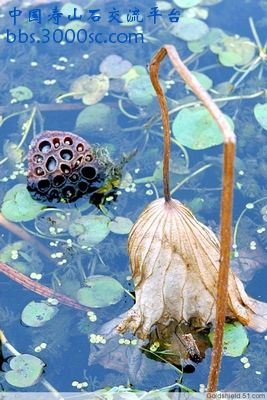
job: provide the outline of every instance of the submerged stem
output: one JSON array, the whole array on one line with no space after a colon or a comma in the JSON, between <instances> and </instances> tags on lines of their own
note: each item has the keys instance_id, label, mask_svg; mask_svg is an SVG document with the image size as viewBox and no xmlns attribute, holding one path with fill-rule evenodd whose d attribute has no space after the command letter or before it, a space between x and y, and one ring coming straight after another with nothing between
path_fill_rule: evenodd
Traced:
<instances>
[{"instance_id":1,"label":"submerged stem","mask_svg":"<svg viewBox=\"0 0 267 400\"><path fill-rule=\"evenodd\" d=\"M215 336L208 385L208 392L214 392L217 387L222 355L223 331L227 307L228 293L228 281L231 247L232 204L233 198L234 168L236 137L220 109L184 64L180 58L177 51L173 45L164 45L158 52L152 60L150 68L150 74L152 83L158 96L161 109L164 132L164 167L163 171L164 193L166 201L170 201L169 180L170 135L169 122L169 117L166 100L158 79L158 74L160 63L167 55L178 73L206 107L215 120L221 131L224 139L224 155L223 178L223 185L221 207L221 236L220 263L218 276L216 310Z\"/></svg>"}]
</instances>

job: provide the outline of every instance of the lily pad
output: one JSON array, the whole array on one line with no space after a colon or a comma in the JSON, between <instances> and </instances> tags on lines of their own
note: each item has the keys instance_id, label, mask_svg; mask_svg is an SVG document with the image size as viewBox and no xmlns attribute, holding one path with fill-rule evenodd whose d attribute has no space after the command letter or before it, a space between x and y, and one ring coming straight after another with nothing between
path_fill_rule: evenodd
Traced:
<instances>
[{"instance_id":1,"label":"lily pad","mask_svg":"<svg viewBox=\"0 0 267 400\"><path fill-rule=\"evenodd\" d=\"M37 383L43 372L44 366L45 366L44 362L40 359L34 356L27 354L22 354L12 358L9 364L11 369L11 370L5 373L5 378L8 383L13 386L21 388L24 388L32 386Z\"/></svg>"},{"instance_id":2,"label":"lily pad","mask_svg":"<svg viewBox=\"0 0 267 400\"><path fill-rule=\"evenodd\" d=\"M46 206L32 199L27 189L26 185L22 184L17 184L6 193L3 200L1 211L5 218L11 221L16 222L23 222L31 220L35 218Z\"/></svg>"},{"instance_id":3,"label":"lily pad","mask_svg":"<svg viewBox=\"0 0 267 400\"><path fill-rule=\"evenodd\" d=\"M199 53L201 52L208 46L219 41L223 37L224 33L221 29L215 28L211 28L208 33L199 39L198 40L190 41L187 43L188 49L194 53Z\"/></svg>"},{"instance_id":4,"label":"lily pad","mask_svg":"<svg viewBox=\"0 0 267 400\"><path fill-rule=\"evenodd\" d=\"M221 133L219 128L210 114L206 108L201 106L193 109L182 109L177 115L174 121L173 120L172 130L175 137L181 144L187 147L195 150L199 150L208 148L223 143L223 137ZM233 121L226 114L225 116L233 130L234 126Z\"/></svg>"},{"instance_id":5,"label":"lily pad","mask_svg":"<svg viewBox=\"0 0 267 400\"><path fill-rule=\"evenodd\" d=\"M21 315L21 319L24 324L31 327L40 327L53 318L54 318L58 311L58 307L50 305L45 303L46 302L38 302L32 301L26 305L23 310Z\"/></svg>"},{"instance_id":6,"label":"lily pad","mask_svg":"<svg viewBox=\"0 0 267 400\"><path fill-rule=\"evenodd\" d=\"M22 101L31 99L33 97L33 93L32 92L28 87L24 86L19 86L10 90L10 93L14 99L15 98L18 101Z\"/></svg>"},{"instance_id":7,"label":"lily pad","mask_svg":"<svg viewBox=\"0 0 267 400\"><path fill-rule=\"evenodd\" d=\"M126 87L128 84L131 80L139 78L141 76L148 76L146 68L140 65L134 65L128 72L121 77L121 78L125 81Z\"/></svg>"},{"instance_id":8,"label":"lily pad","mask_svg":"<svg viewBox=\"0 0 267 400\"><path fill-rule=\"evenodd\" d=\"M249 39L245 37L234 36L230 36L223 34L218 41L210 45L211 51L219 56L219 60L222 64L226 66L245 65L249 63L255 56L256 48L255 44Z\"/></svg>"},{"instance_id":9,"label":"lily pad","mask_svg":"<svg viewBox=\"0 0 267 400\"><path fill-rule=\"evenodd\" d=\"M237 357L241 356L245 351L249 343L249 341L246 330L242 324L238 322L232 323L226 323L224 326L223 348L223 352L226 356ZM212 345L214 338L214 332L212 332L208 335Z\"/></svg>"},{"instance_id":10,"label":"lily pad","mask_svg":"<svg viewBox=\"0 0 267 400\"><path fill-rule=\"evenodd\" d=\"M129 71L132 66L130 62L115 54L113 54L108 56L101 62L99 69L100 68L100 73L104 74L110 78L119 78L123 75Z\"/></svg>"},{"instance_id":11,"label":"lily pad","mask_svg":"<svg viewBox=\"0 0 267 400\"><path fill-rule=\"evenodd\" d=\"M263 129L267 130L267 103L261 104L259 103L258 102L254 108L254 114L256 119Z\"/></svg>"},{"instance_id":12,"label":"lily pad","mask_svg":"<svg viewBox=\"0 0 267 400\"><path fill-rule=\"evenodd\" d=\"M70 236L77 237L77 243L81 246L94 246L98 244L106 238L110 231L109 223L110 219L103 215L90 215L86 216L83 216L79 218L74 222L70 224L69 229Z\"/></svg>"},{"instance_id":13,"label":"lily pad","mask_svg":"<svg viewBox=\"0 0 267 400\"><path fill-rule=\"evenodd\" d=\"M111 231L112 232L118 234L128 234L130 231L133 225L133 223L129 218L121 217L116 217L114 220L109 223L109 227Z\"/></svg>"},{"instance_id":14,"label":"lily pad","mask_svg":"<svg viewBox=\"0 0 267 400\"><path fill-rule=\"evenodd\" d=\"M124 294L124 290L120 283L115 279L111 277L102 275L97 275L88 277L85 283L86 287L81 288L77 293L77 299L80 304L93 308L97 308L109 306L115 304L120 301Z\"/></svg>"},{"instance_id":15,"label":"lily pad","mask_svg":"<svg viewBox=\"0 0 267 400\"><path fill-rule=\"evenodd\" d=\"M179 22L178 24L174 24L170 32L174 36L186 41L195 41L200 39L204 36L209 32L209 28L207 24L199 19L195 18L180 17Z\"/></svg>"},{"instance_id":16,"label":"lily pad","mask_svg":"<svg viewBox=\"0 0 267 400\"><path fill-rule=\"evenodd\" d=\"M74 92L78 94L72 97L76 99L82 99L83 103L87 105L92 105L97 103L102 100L105 95L109 89L109 80L107 76L103 74L89 76L85 74L75 80L72 84L70 88L70 92Z\"/></svg>"},{"instance_id":17,"label":"lily pad","mask_svg":"<svg viewBox=\"0 0 267 400\"><path fill-rule=\"evenodd\" d=\"M83 134L88 134L88 132L105 131L105 130L110 131L110 127L116 126L116 113L106 104L99 103L94 105L89 106L80 112L76 120L76 124L75 128L78 133Z\"/></svg>"},{"instance_id":18,"label":"lily pad","mask_svg":"<svg viewBox=\"0 0 267 400\"><path fill-rule=\"evenodd\" d=\"M139 106L148 106L153 100L156 95L156 94L153 87L149 77L148 75L143 75L135 79L133 79L129 81L127 86L129 99L135 104Z\"/></svg>"},{"instance_id":19,"label":"lily pad","mask_svg":"<svg viewBox=\"0 0 267 400\"><path fill-rule=\"evenodd\" d=\"M189 8L197 5L201 3L203 1L201 0L173 0L175 4L179 7L184 8Z\"/></svg>"}]
</instances>

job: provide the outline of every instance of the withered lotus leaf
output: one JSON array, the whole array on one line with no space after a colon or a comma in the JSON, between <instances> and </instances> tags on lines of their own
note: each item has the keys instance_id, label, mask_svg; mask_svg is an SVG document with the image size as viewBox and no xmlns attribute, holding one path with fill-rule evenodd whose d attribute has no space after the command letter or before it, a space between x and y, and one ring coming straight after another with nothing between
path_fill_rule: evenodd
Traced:
<instances>
[{"instance_id":1,"label":"withered lotus leaf","mask_svg":"<svg viewBox=\"0 0 267 400\"><path fill-rule=\"evenodd\" d=\"M139 217L132 229L129 236L128 248L136 293L136 302L123 321L118 327L119 332L131 331L143 339L147 337L152 327L158 324L168 325L173 321L180 323L187 323L193 326L206 326L209 322L214 323L220 251L220 244L216 236L211 230L196 219L189 209L177 200L166 201L162 198L156 200L149 204ZM267 304L254 300L246 294L242 283L234 273L230 271L228 287L228 303L227 316L260 332L267 330Z\"/></svg>"}]
</instances>

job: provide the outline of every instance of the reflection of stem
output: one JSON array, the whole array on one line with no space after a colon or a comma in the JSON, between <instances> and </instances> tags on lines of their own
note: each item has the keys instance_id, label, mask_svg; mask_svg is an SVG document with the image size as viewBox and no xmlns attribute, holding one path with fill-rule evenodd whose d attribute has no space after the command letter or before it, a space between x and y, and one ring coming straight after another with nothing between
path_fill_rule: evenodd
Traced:
<instances>
[{"instance_id":1,"label":"reflection of stem","mask_svg":"<svg viewBox=\"0 0 267 400\"><path fill-rule=\"evenodd\" d=\"M55 298L61 303L72 308L87 312L91 310L87 307L83 306L75 301L75 300L65 295L58 293L51 289L33 280L11 267L3 263L0 263L0 272L16 282L20 284L26 288L44 297L49 298Z\"/></svg>"},{"instance_id":2,"label":"reflection of stem","mask_svg":"<svg viewBox=\"0 0 267 400\"><path fill-rule=\"evenodd\" d=\"M131 119L139 119L139 116L138 116L131 114L124 109L122 101L124 100L120 99L119 98L118 103L119 108L123 114L127 117Z\"/></svg>"},{"instance_id":3,"label":"reflection of stem","mask_svg":"<svg viewBox=\"0 0 267 400\"><path fill-rule=\"evenodd\" d=\"M42 245L39 241L28 233L23 229L14 223L4 218L3 214L0 213L0 225L1 225L17 236L21 238L26 241L30 242L35 246L36 246L41 253L50 258L50 253L46 247Z\"/></svg>"},{"instance_id":4,"label":"reflection of stem","mask_svg":"<svg viewBox=\"0 0 267 400\"><path fill-rule=\"evenodd\" d=\"M23 130L22 135L22 137L18 145L17 144L17 149L20 149L23 144L25 141L32 125L35 116L36 110L36 108L34 107L31 114L29 119L25 122L26 126ZM3 119L0 126L9 118L13 117L14 115L18 115L23 113L21 112L19 113L15 113L11 115L10 115ZM8 160L8 157L4 157L0 162L0 166Z\"/></svg>"},{"instance_id":5,"label":"reflection of stem","mask_svg":"<svg viewBox=\"0 0 267 400\"><path fill-rule=\"evenodd\" d=\"M257 32L255 26L254 21L252 17L249 17L249 24L253 35L256 43L258 47L259 51L263 50L261 49L263 48Z\"/></svg>"},{"instance_id":6,"label":"reflection of stem","mask_svg":"<svg viewBox=\"0 0 267 400\"><path fill-rule=\"evenodd\" d=\"M212 165L213 164L208 164L193 172L193 173L186 177L175 186L171 191L171 195L172 195L185 183L195 176L207 169L211 167Z\"/></svg>"},{"instance_id":7,"label":"reflection of stem","mask_svg":"<svg viewBox=\"0 0 267 400\"><path fill-rule=\"evenodd\" d=\"M237 88L240 84L252 70L256 69L260 64L261 62L261 57L259 56L253 61L249 67L244 73L237 81L233 86L233 90Z\"/></svg>"},{"instance_id":8,"label":"reflection of stem","mask_svg":"<svg viewBox=\"0 0 267 400\"><path fill-rule=\"evenodd\" d=\"M3 331L1 329L0 331L0 343L14 356L18 356L22 354L18 351L15 348L7 339ZM42 377L40 380L40 383L54 395L54 397L60 400L64 400L64 399L59 393L46 379Z\"/></svg>"},{"instance_id":9,"label":"reflection of stem","mask_svg":"<svg viewBox=\"0 0 267 400\"><path fill-rule=\"evenodd\" d=\"M164 162L163 167L164 190L165 200L170 202L169 179L170 131L167 103L159 82L158 75L160 64L167 55L178 73L204 105L216 122L221 131L224 141L223 187L221 205L221 231L220 262L218 274L216 312L215 334L209 378L208 387L208 392L215 392L217 387L222 355L223 334L228 298L228 281L231 247L232 204L233 198L235 150L236 138L228 122L223 114L214 101L188 69L179 57L178 53L173 45L164 45L157 53L152 60L150 67L150 75L152 83L157 93L160 105L164 132Z\"/></svg>"},{"instance_id":10,"label":"reflection of stem","mask_svg":"<svg viewBox=\"0 0 267 400\"><path fill-rule=\"evenodd\" d=\"M219 103L221 102L248 99L253 99L261 96L266 94L266 89L263 89L253 94L245 95L226 96L219 98L212 98L213 102L215 103ZM199 105L203 104L202 103L201 101L195 101L193 102L187 103L179 105L180 106L175 107L169 111L169 115L176 113L182 109L192 107ZM149 129L152 125L160 120L161 119L157 116L153 116L144 124L143 128L145 129Z\"/></svg>"},{"instance_id":11,"label":"reflection of stem","mask_svg":"<svg viewBox=\"0 0 267 400\"><path fill-rule=\"evenodd\" d=\"M56 103L58 103L62 101L62 99L69 97L79 96L83 97L82 96L86 95L86 92L68 92L70 93L66 93L59 96L55 99Z\"/></svg>"},{"instance_id":12,"label":"reflection of stem","mask_svg":"<svg viewBox=\"0 0 267 400\"><path fill-rule=\"evenodd\" d=\"M189 157L186 148L180 143L175 139L173 138L171 138L171 142L175 144L179 147L182 152L184 156L185 162L185 168L188 169L189 169ZM150 132L156 135L160 137L164 136L160 133L151 130Z\"/></svg>"},{"instance_id":13,"label":"reflection of stem","mask_svg":"<svg viewBox=\"0 0 267 400\"><path fill-rule=\"evenodd\" d=\"M243 209L238 218L236 222L236 224L234 229L233 238L233 245L236 250L237 248L237 236L238 230L241 220L243 216L250 208L245 208ZM254 206L250 209L253 209L255 204L256 204L264 200L267 200L267 196L265 196L251 203Z\"/></svg>"}]
</instances>

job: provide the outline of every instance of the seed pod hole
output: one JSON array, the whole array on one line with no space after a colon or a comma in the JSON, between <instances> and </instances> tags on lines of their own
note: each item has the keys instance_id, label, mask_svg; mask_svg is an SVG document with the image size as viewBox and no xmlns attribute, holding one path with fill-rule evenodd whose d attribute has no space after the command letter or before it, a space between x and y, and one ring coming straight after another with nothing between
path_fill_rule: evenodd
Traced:
<instances>
[{"instance_id":1,"label":"seed pod hole","mask_svg":"<svg viewBox=\"0 0 267 400\"><path fill-rule=\"evenodd\" d=\"M64 140L64 144L68 145L72 145L73 143L73 142L72 138L68 137L65 137Z\"/></svg>"},{"instance_id":2,"label":"seed pod hole","mask_svg":"<svg viewBox=\"0 0 267 400\"><path fill-rule=\"evenodd\" d=\"M38 154L36 154L33 159L35 163L41 164L44 160L44 157L42 155Z\"/></svg>"},{"instance_id":3,"label":"seed pod hole","mask_svg":"<svg viewBox=\"0 0 267 400\"><path fill-rule=\"evenodd\" d=\"M60 147L60 139L58 138L54 138L53 141L54 148L56 149Z\"/></svg>"},{"instance_id":4,"label":"seed pod hole","mask_svg":"<svg viewBox=\"0 0 267 400\"><path fill-rule=\"evenodd\" d=\"M42 141L39 145L39 149L42 153L46 154L47 153L51 150L51 145L49 141Z\"/></svg>"},{"instance_id":5,"label":"seed pod hole","mask_svg":"<svg viewBox=\"0 0 267 400\"><path fill-rule=\"evenodd\" d=\"M75 190L73 186L67 186L63 188L62 192L63 198L69 199L75 196Z\"/></svg>"},{"instance_id":6,"label":"seed pod hole","mask_svg":"<svg viewBox=\"0 0 267 400\"><path fill-rule=\"evenodd\" d=\"M96 169L92 166L86 166L81 169L81 173L84 178L88 180L91 180L95 178L97 173Z\"/></svg>"},{"instance_id":7,"label":"seed pod hole","mask_svg":"<svg viewBox=\"0 0 267 400\"><path fill-rule=\"evenodd\" d=\"M39 167L35 169L35 172L37 176L43 176L45 174L44 170L40 167Z\"/></svg>"},{"instance_id":8,"label":"seed pod hole","mask_svg":"<svg viewBox=\"0 0 267 400\"><path fill-rule=\"evenodd\" d=\"M82 143L79 143L76 148L78 152L80 152L84 151L84 147Z\"/></svg>"},{"instance_id":9,"label":"seed pod hole","mask_svg":"<svg viewBox=\"0 0 267 400\"><path fill-rule=\"evenodd\" d=\"M50 157L49 157L46 163L46 169L50 172L52 172L56 169L57 165L57 160L52 156Z\"/></svg>"},{"instance_id":10,"label":"seed pod hole","mask_svg":"<svg viewBox=\"0 0 267 400\"><path fill-rule=\"evenodd\" d=\"M85 160L86 162L90 162L94 159L93 158L92 154L88 153L85 155Z\"/></svg>"},{"instance_id":11,"label":"seed pod hole","mask_svg":"<svg viewBox=\"0 0 267 400\"><path fill-rule=\"evenodd\" d=\"M60 168L63 174L68 175L69 175L71 171L70 167L66 164L62 164L61 163Z\"/></svg>"},{"instance_id":12,"label":"seed pod hole","mask_svg":"<svg viewBox=\"0 0 267 400\"><path fill-rule=\"evenodd\" d=\"M84 181L82 181L78 183L78 188L82 193L86 193L88 189L88 184Z\"/></svg>"},{"instance_id":13,"label":"seed pod hole","mask_svg":"<svg viewBox=\"0 0 267 400\"><path fill-rule=\"evenodd\" d=\"M60 195L59 197L59 193L57 189L52 189L49 193L49 197L52 199L59 199Z\"/></svg>"},{"instance_id":14,"label":"seed pod hole","mask_svg":"<svg viewBox=\"0 0 267 400\"><path fill-rule=\"evenodd\" d=\"M73 158L73 154L71 150L67 149L63 149L65 150L61 150L60 155L63 160L68 161L72 159Z\"/></svg>"},{"instance_id":15,"label":"seed pod hole","mask_svg":"<svg viewBox=\"0 0 267 400\"><path fill-rule=\"evenodd\" d=\"M80 179L78 174L77 173L73 173L69 178L70 181L74 183L75 183Z\"/></svg>"},{"instance_id":16,"label":"seed pod hole","mask_svg":"<svg viewBox=\"0 0 267 400\"><path fill-rule=\"evenodd\" d=\"M54 177L53 180L53 186L58 187L62 186L65 182L67 180L63 177L65 176L59 175L58 175Z\"/></svg>"},{"instance_id":17,"label":"seed pod hole","mask_svg":"<svg viewBox=\"0 0 267 400\"><path fill-rule=\"evenodd\" d=\"M74 167L77 168L79 167L83 160L83 156L80 156L76 161Z\"/></svg>"},{"instance_id":18,"label":"seed pod hole","mask_svg":"<svg viewBox=\"0 0 267 400\"><path fill-rule=\"evenodd\" d=\"M48 179L41 179L38 183L38 190L43 193L48 191L51 185Z\"/></svg>"}]
</instances>

